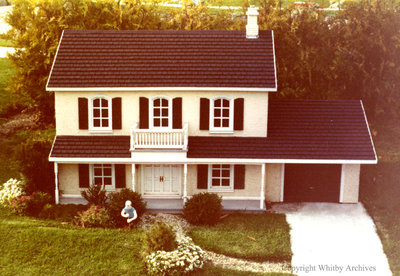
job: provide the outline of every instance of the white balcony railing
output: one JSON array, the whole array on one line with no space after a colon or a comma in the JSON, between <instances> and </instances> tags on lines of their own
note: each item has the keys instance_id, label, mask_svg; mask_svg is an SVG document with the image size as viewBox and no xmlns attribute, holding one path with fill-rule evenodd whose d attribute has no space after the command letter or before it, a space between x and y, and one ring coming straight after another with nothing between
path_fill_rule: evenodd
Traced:
<instances>
[{"instance_id":1,"label":"white balcony railing","mask_svg":"<svg viewBox=\"0 0 400 276\"><path fill-rule=\"evenodd\" d=\"M140 149L176 149L187 150L188 140L188 121L184 125L183 129L138 129L138 123L135 123L131 128L131 150Z\"/></svg>"}]
</instances>

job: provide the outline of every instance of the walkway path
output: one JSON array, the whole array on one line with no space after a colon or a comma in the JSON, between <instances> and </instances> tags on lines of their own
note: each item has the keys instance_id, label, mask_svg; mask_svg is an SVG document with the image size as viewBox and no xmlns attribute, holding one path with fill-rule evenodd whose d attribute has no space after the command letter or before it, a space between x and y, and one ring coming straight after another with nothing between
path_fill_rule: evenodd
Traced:
<instances>
[{"instance_id":1,"label":"walkway path","mask_svg":"<svg viewBox=\"0 0 400 276\"><path fill-rule=\"evenodd\" d=\"M361 276L387 276L392 275L373 221L367 213L361 203L357 204L304 203L291 205L286 204L281 206L279 211L286 213L288 222L291 227L291 241L293 254L292 263L294 272L300 276L305 275L310 276L315 275L322 276L326 275L333 276L338 275Z\"/></svg>"}]
</instances>

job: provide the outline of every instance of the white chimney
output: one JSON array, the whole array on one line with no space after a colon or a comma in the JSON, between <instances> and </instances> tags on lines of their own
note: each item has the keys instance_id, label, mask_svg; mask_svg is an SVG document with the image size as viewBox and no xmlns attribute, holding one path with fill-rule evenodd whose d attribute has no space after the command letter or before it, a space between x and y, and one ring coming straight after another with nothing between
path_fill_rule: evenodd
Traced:
<instances>
[{"instance_id":1,"label":"white chimney","mask_svg":"<svg viewBox=\"0 0 400 276\"><path fill-rule=\"evenodd\" d=\"M254 6L250 6L248 9L247 14L246 12L247 17L246 34L246 38L255 39L259 37L259 29L257 20L258 12L258 8L257 8Z\"/></svg>"}]
</instances>

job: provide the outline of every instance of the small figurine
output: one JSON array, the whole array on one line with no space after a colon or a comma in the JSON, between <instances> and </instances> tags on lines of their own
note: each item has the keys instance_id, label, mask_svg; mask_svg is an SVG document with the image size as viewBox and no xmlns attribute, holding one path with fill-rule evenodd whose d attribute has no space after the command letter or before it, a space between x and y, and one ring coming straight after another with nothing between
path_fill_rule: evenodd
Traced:
<instances>
[{"instance_id":1,"label":"small figurine","mask_svg":"<svg viewBox=\"0 0 400 276\"><path fill-rule=\"evenodd\" d=\"M127 223L129 224L137 218L137 214L136 210L132 207L132 202L129 200L127 200L125 204L125 208L123 208L121 212L121 216L127 218Z\"/></svg>"}]
</instances>

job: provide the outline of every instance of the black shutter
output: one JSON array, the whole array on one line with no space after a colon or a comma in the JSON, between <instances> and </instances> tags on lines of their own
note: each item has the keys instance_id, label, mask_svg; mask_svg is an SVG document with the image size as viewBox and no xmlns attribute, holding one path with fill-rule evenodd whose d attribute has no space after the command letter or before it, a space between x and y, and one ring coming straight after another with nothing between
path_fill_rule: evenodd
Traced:
<instances>
[{"instance_id":1,"label":"black shutter","mask_svg":"<svg viewBox=\"0 0 400 276\"><path fill-rule=\"evenodd\" d=\"M139 113L140 111L139 118L139 128L142 129L148 129L149 127L149 99L145 97L140 97L139 102L140 106L139 107Z\"/></svg>"},{"instance_id":2,"label":"black shutter","mask_svg":"<svg viewBox=\"0 0 400 276\"><path fill-rule=\"evenodd\" d=\"M182 129L182 98L180 97L176 98L174 98L172 104L172 110L173 120L172 125L173 129Z\"/></svg>"},{"instance_id":3,"label":"black shutter","mask_svg":"<svg viewBox=\"0 0 400 276\"><path fill-rule=\"evenodd\" d=\"M209 130L209 120L210 104L210 100L206 98L200 98L200 130Z\"/></svg>"},{"instance_id":4,"label":"black shutter","mask_svg":"<svg viewBox=\"0 0 400 276\"><path fill-rule=\"evenodd\" d=\"M79 125L79 129L88 129L88 99L86 98L78 98L78 109Z\"/></svg>"},{"instance_id":5,"label":"black shutter","mask_svg":"<svg viewBox=\"0 0 400 276\"><path fill-rule=\"evenodd\" d=\"M197 165L197 188L200 189L207 189L208 187L208 165Z\"/></svg>"},{"instance_id":6,"label":"black shutter","mask_svg":"<svg viewBox=\"0 0 400 276\"><path fill-rule=\"evenodd\" d=\"M122 129L122 101L121 97L117 97L112 99L112 128L115 129Z\"/></svg>"},{"instance_id":7,"label":"black shutter","mask_svg":"<svg viewBox=\"0 0 400 276\"><path fill-rule=\"evenodd\" d=\"M244 189L245 187L245 165L234 165L234 189Z\"/></svg>"},{"instance_id":8,"label":"black shutter","mask_svg":"<svg viewBox=\"0 0 400 276\"><path fill-rule=\"evenodd\" d=\"M125 164L116 164L115 167L115 178L116 188L126 188L126 177Z\"/></svg>"},{"instance_id":9,"label":"black shutter","mask_svg":"<svg viewBox=\"0 0 400 276\"><path fill-rule=\"evenodd\" d=\"M89 165L87 164L79 164L79 187L82 188L88 188L89 186Z\"/></svg>"},{"instance_id":10,"label":"black shutter","mask_svg":"<svg viewBox=\"0 0 400 276\"><path fill-rule=\"evenodd\" d=\"M243 130L244 128L244 98L239 98L234 100L234 130Z\"/></svg>"}]
</instances>

